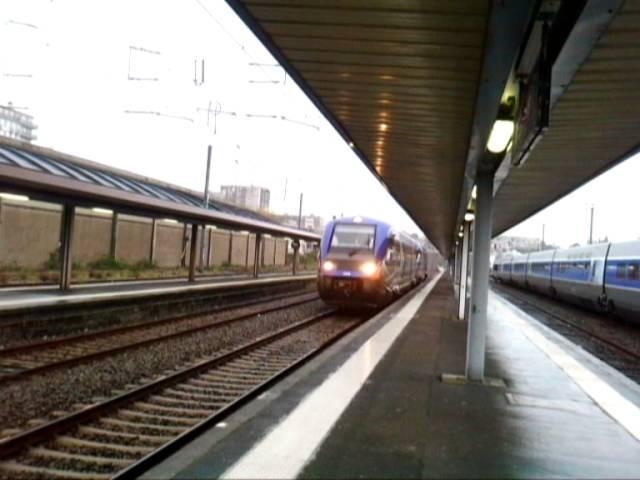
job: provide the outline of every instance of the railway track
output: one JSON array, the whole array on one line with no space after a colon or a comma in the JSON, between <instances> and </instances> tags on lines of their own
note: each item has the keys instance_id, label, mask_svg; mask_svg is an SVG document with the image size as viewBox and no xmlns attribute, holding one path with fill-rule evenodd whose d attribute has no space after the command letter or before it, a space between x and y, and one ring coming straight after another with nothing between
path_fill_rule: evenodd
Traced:
<instances>
[{"instance_id":1,"label":"railway track","mask_svg":"<svg viewBox=\"0 0 640 480\"><path fill-rule=\"evenodd\" d=\"M267 300L263 299L225 306L212 312L216 314L242 308L243 312L224 319L217 319L202 315L187 314L179 317L140 323L45 341L36 342L26 345L0 350L0 382L16 379L62 367L66 367L108 356L127 350L199 332L207 329L219 327L250 318L255 316L289 308L319 299L315 293L284 295ZM284 300L281 304L264 308L264 304L271 303Z\"/></svg>"},{"instance_id":2,"label":"railway track","mask_svg":"<svg viewBox=\"0 0 640 480\"><path fill-rule=\"evenodd\" d=\"M24 432L0 442L0 475L9 478L133 478L173 452L201 432L220 421L240 406L345 334L362 323L362 319L335 315L335 311L325 311L218 355L193 362L174 372L157 378L141 386L134 386L118 396Z\"/></svg>"},{"instance_id":3,"label":"railway track","mask_svg":"<svg viewBox=\"0 0 640 480\"><path fill-rule=\"evenodd\" d=\"M0 349L21 346L58 337L66 337L83 333L156 320L176 318L180 316L206 314L213 311L224 310L236 305L241 305L249 299L266 301L267 299L290 295L295 292L299 294L316 290L307 288L310 284L298 283L226 288L219 291L209 292L205 291L186 294L176 293L169 289L165 295L131 299L126 298L121 301L104 301L93 304L58 305L45 309L35 307L34 311L16 313L0 312Z\"/></svg>"},{"instance_id":4,"label":"railway track","mask_svg":"<svg viewBox=\"0 0 640 480\"><path fill-rule=\"evenodd\" d=\"M578 312L579 318L576 318L575 308L566 306L547 305L552 301L547 299L532 298L530 294L519 291L512 287L493 284L493 290L552 329L588 351L600 359L636 382L640 384L640 330L632 328L618 320L612 319L596 319L594 314L590 312ZM602 326L600 322L606 322L606 329Z\"/></svg>"}]
</instances>

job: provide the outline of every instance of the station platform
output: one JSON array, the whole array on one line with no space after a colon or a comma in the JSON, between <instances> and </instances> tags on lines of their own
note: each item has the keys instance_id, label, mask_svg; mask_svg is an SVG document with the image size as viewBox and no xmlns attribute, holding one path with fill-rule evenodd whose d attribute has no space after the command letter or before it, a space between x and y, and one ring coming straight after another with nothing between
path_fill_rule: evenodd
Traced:
<instances>
[{"instance_id":1,"label":"station platform","mask_svg":"<svg viewBox=\"0 0 640 480\"><path fill-rule=\"evenodd\" d=\"M83 305L113 301L132 300L172 294L180 294L219 290L240 287L271 285L281 283L312 280L316 278L316 273L301 273L294 276L290 274L264 274L257 278L246 275L223 275L215 277L197 278L195 282L189 282L185 279L138 280L104 283L79 284L73 286L67 291L60 290L57 286L9 287L0 290L0 314L12 314L46 308L76 305Z\"/></svg>"},{"instance_id":2,"label":"station platform","mask_svg":"<svg viewBox=\"0 0 640 480\"><path fill-rule=\"evenodd\" d=\"M542 325L494 293L490 293L486 363L487 382L483 384L444 382L442 374L464 374L467 324L456 319L453 287L447 274L443 274L403 298L328 349L277 386L243 408L146 473L144 478L405 478L640 478L640 388L633 382Z\"/></svg>"}]
</instances>

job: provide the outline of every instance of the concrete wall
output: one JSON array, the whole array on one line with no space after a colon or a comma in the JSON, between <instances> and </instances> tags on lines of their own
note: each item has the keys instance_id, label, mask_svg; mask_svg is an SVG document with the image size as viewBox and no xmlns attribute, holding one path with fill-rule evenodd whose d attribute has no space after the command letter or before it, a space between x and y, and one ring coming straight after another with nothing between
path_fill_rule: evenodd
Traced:
<instances>
[{"instance_id":1,"label":"concrete wall","mask_svg":"<svg viewBox=\"0 0 640 480\"><path fill-rule=\"evenodd\" d=\"M276 239L270 237L266 237L268 238L264 238L263 246L263 250L261 254L262 258L261 262L262 265L269 266L274 264L274 255L275 249Z\"/></svg>"},{"instance_id":2,"label":"concrete wall","mask_svg":"<svg viewBox=\"0 0 640 480\"><path fill-rule=\"evenodd\" d=\"M286 263L287 244L287 240L283 239L276 239L275 256L275 265L285 265Z\"/></svg>"},{"instance_id":3,"label":"concrete wall","mask_svg":"<svg viewBox=\"0 0 640 480\"><path fill-rule=\"evenodd\" d=\"M149 259L150 244L151 238L151 220L145 218L120 215L118 221L118 230L116 246L116 258L132 264Z\"/></svg>"},{"instance_id":4,"label":"concrete wall","mask_svg":"<svg viewBox=\"0 0 640 480\"><path fill-rule=\"evenodd\" d=\"M0 203L0 267L43 268L51 253L59 248L61 208L56 205L39 202L2 201ZM111 239L112 217L109 213L100 213L85 209L76 210L72 257L74 262L86 264L108 256L111 250ZM198 242L198 260L200 242L205 241L205 255L209 255L209 266L218 266L229 263L235 266L254 266L255 235L244 232L232 232L220 229L199 229ZM119 214L116 241L116 258L132 264L150 258L151 248L152 219ZM180 267L183 251L183 224L157 220L154 262L159 267ZM263 243L264 252L261 256L261 264L267 266L274 264L274 253L277 265L285 265L287 240L266 236ZM187 266L189 261L190 238L184 250ZM186 234L188 238L191 234L191 226L187 225Z\"/></svg>"},{"instance_id":5,"label":"concrete wall","mask_svg":"<svg viewBox=\"0 0 640 480\"><path fill-rule=\"evenodd\" d=\"M160 267L176 267L180 266L181 261L183 226L182 224L175 224L164 222L160 220L156 223L155 259L154 260L155 264Z\"/></svg>"},{"instance_id":6,"label":"concrete wall","mask_svg":"<svg viewBox=\"0 0 640 480\"><path fill-rule=\"evenodd\" d=\"M231 265L238 266L245 266L247 263L247 239L246 234L241 233L231 232L232 238L231 261Z\"/></svg>"},{"instance_id":7,"label":"concrete wall","mask_svg":"<svg viewBox=\"0 0 640 480\"><path fill-rule=\"evenodd\" d=\"M251 268L253 268L255 256L256 238L257 237L253 234L252 233L249 237L249 244L248 259L247 266Z\"/></svg>"},{"instance_id":8,"label":"concrete wall","mask_svg":"<svg viewBox=\"0 0 640 480\"><path fill-rule=\"evenodd\" d=\"M218 230L212 230L211 250L210 256L211 258L210 265L217 266L227 263L229 260L229 232Z\"/></svg>"},{"instance_id":9,"label":"concrete wall","mask_svg":"<svg viewBox=\"0 0 640 480\"><path fill-rule=\"evenodd\" d=\"M87 263L94 261L109 255L110 251L111 237L112 219L111 215L103 215L92 214L82 210L77 210L75 218L73 241L73 262Z\"/></svg>"},{"instance_id":10,"label":"concrete wall","mask_svg":"<svg viewBox=\"0 0 640 480\"><path fill-rule=\"evenodd\" d=\"M60 235L61 213L61 208L56 206L33 202L17 202L13 203L0 199L0 265L33 268L41 267L49 258L50 253L58 249Z\"/></svg>"}]
</instances>

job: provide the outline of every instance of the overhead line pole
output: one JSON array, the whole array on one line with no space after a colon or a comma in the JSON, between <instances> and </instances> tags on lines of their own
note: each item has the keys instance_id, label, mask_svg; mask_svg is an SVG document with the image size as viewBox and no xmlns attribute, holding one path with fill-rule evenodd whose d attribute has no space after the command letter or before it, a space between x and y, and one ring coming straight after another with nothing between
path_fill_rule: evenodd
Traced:
<instances>
[{"instance_id":1,"label":"overhead line pole","mask_svg":"<svg viewBox=\"0 0 640 480\"><path fill-rule=\"evenodd\" d=\"M209 182L211 162L212 145L209 143L207 150L207 161L205 182L204 195L203 207L208 210L209 198ZM202 270L205 265L205 260L204 237L204 228L203 231L203 240L200 244L200 269Z\"/></svg>"},{"instance_id":2,"label":"overhead line pole","mask_svg":"<svg viewBox=\"0 0 640 480\"><path fill-rule=\"evenodd\" d=\"M594 211L594 207L592 204L590 211L590 223L589 240L589 244L592 244L593 242L593 227Z\"/></svg>"}]
</instances>

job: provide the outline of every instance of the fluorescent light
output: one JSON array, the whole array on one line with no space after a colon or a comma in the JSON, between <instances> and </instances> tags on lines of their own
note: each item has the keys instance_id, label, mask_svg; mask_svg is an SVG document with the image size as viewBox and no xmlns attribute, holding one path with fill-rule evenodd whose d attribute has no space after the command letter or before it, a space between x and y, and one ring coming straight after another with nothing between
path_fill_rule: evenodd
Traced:
<instances>
[{"instance_id":1,"label":"fluorescent light","mask_svg":"<svg viewBox=\"0 0 640 480\"><path fill-rule=\"evenodd\" d=\"M177 224L178 222L177 220L168 218L165 218L161 220L168 223L170 223Z\"/></svg>"},{"instance_id":2,"label":"fluorescent light","mask_svg":"<svg viewBox=\"0 0 640 480\"><path fill-rule=\"evenodd\" d=\"M113 214L113 212L112 210L98 207L94 207L91 209L93 212L100 213L109 214Z\"/></svg>"},{"instance_id":3,"label":"fluorescent light","mask_svg":"<svg viewBox=\"0 0 640 480\"><path fill-rule=\"evenodd\" d=\"M463 236L463 232L459 232L458 235L461 239Z\"/></svg>"},{"instance_id":4,"label":"fluorescent light","mask_svg":"<svg viewBox=\"0 0 640 480\"><path fill-rule=\"evenodd\" d=\"M474 185L473 189L472 190L471 196L474 201L477 197L477 186Z\"/></svg>"},{"instance_id":5,"label":"fluorescent light","mask_svg":"<svg viewBox=\"0 0 640 480\"><path fill-rule=\"evenodd\" d=\"M7 193L3 192L1 193L0 194L0 198L17 201L29 201L30 199L28 196L15 194Z\"/></svg>"},{"instance_id":6,"label":"fluorescent light","mask_svg":"<svg viewBox=\"0 0 640 480\"><path fill-rule=\"evenodd\" d=\"M500 153L506 150L512 137L514 130L514 122L511 120L496 120L493 126L487 145L488 150L493 153Z\"/></svg>"},{"instance_id":7,"label":"fluorescent light","mask_svg":"<svg viewBox=\"0 0 640 480\"><path fill-rule=\"evenodd\" d=\"M465 214L464 219L466 222L470 222L474 220L475 216L473 212L469 211L468 210Z\"/></svg>"}]
</instances>

